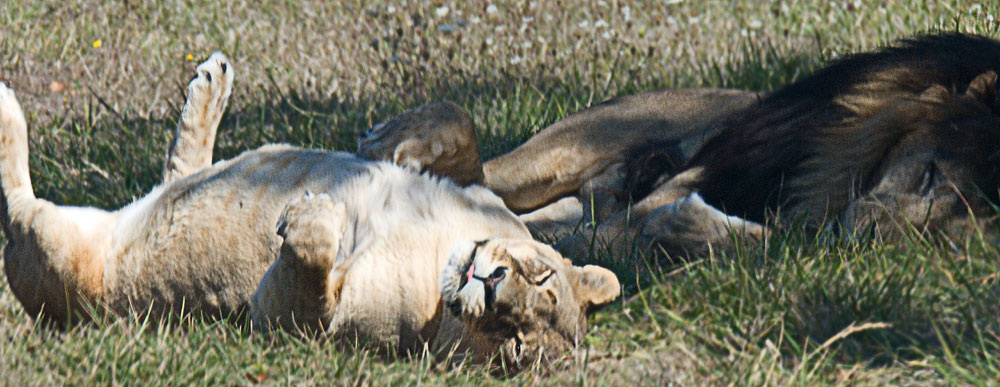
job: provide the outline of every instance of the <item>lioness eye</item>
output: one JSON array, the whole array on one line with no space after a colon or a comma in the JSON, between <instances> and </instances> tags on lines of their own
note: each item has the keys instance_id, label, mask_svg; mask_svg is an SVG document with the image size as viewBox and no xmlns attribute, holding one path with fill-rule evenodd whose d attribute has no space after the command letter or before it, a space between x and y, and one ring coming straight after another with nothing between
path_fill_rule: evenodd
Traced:
<instances>
[{"instance_id":1,"label":"lioness eye","mask_svg":"<svg viewBox=\"0 0 1000 387\"><path fill-rule=\"evenodd\" d=\"M488 277L492 280L499 280L505 277L507 269L506 267L499 267Z\"/></svg>"}]
</instances>

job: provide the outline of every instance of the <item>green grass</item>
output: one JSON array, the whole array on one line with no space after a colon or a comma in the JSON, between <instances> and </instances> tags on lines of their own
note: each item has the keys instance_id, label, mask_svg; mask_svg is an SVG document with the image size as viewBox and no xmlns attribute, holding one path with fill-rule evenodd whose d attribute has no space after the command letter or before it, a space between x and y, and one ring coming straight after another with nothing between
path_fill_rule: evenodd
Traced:
<instances>
[{"instance_id":1,"label":"green grass","mask_svg":"<svg viewBox=\"0 0 1000 387\"><path fill-rule=\"evenodd\" d=\"M214 50L225 50L238 69L232 104L220 129L216 159L273 141L330 149L354 150L354 134L407 108L439 99L451 99L472 112L486 158L504 153L559 118L610 97L654 88L711 86L771 90L814 69L826 58L875 47L924 30L958 30L1000 37L1000 8L990 2L938 1L826 2L696 2L642 1L501 3L489 14L485 2L419 2L388 4L233 0L222 5L183 1L75 2L6 2L0 5L0 77L14 88L30 121L32 177L37 195L58 203L115 208L150 190L160 178L163 154L183 99L183 87L197 62ZM184 319L176 325L155 325L127 317L60 332L35 325L0 279L0 373L9 384L158 383L301 383L333 380L340 384L496 384L508 382L551 384L872 384L901 383L1000 384L1000 261L996 234L945 243L912 238L893 244L865 243L791 230L771 237L764 246L706 258L681 267L657 267L639 258L620 264L594 259L615 269L626 286L624 299L594 315L592 332L574 358L554 373L528 372L510 379L496 379L479 367L444 368L421 357L388 362L364 350L281 335L258 337L233 324Z\"/></svg>"}]
</instances>

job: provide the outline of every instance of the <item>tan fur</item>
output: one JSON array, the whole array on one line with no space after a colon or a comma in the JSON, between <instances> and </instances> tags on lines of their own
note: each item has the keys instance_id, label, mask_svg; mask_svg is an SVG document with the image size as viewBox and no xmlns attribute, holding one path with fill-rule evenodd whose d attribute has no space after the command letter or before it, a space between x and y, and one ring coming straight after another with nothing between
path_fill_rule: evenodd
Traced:
<instances>
[{"instance_id":1,"label":"tan fur","mask_svg":"<svg viewBox=\"0 0 1000 387\"><path fill-rule=\"evenodd\" d=\"M699 149L703 142L718 132L729 115L757 101L760 94L747 91L715 89L677 89L654 91L616 98L575 113L551 125L511 152L481 164L475 146L475 132L468 114L459 107L450 103L431 104L407 112L383 125L377 125L359 139L359 155L370 159L390 160L402 165L418 165L413 169L428 170L427 165L441 166L430 169L432 173L454 179L461 184L480 181L501 197L509 208L518 213L537 211L522 218L537 235L548 237L572 232L583 220L600 222L626 209L628 199L622 196L627 167L625 163L633 150L654 144L672 143L678 149L681 162ZM458 170L447 166L481 167L483 179L464 177L476 175L466 169ZM568 195L577 195L580 206L558 201ZM431 152L442 147L449 152ZM407 153L405 159L394 156Z\"/></svg>"},{"instance_id":2,"label":"tan fur","mask_svg":"<svg viewBox=\"0 0 1000 387\"><path fill-rule=\"evenodd\" d=\"M651 143L677 142L682 155L688 157L721 128L721 123L728 115L758 101L757 93L744 91L715 89L677 89L654 91L616 98L573 114L549 126L509 153L484 163L486 186L501 196L510 208L517 212L529 211L578 191L589 181L602 174L611 166L626 160L628 150ZM588 202L588 198L581 198L581 202Z\"/></svg>"},{"instance_id":3,"label":"tan fur","mask_svg":"<svg viewBox=\"0 0 1000 387\"><path fill-rule=\"evenodd\" d=\"M174 138L168 150L164 170L163 182L168 182L188 175L212 164L212 150L216 136L216 132L229 98L235 71L227 58L220 52L214 52L208 60L197 67L195 78L188 84L187 95L198 94L212 96L207 100L199 100L194 103L189 98L183 107Z\"/></svg>"},{"instance_id":4,"label":"tan fur","mask_svg":"<svg viewBox=\"0 0 1000 387\"><path fill-rule=\"evenodd\" d=\"M585 268L603 286L595 288L595 282L573 282L555 291L559 296L580 299L585 307L571 308L554 318L535 316L498 330L495 316L459 322L446 312L442 276L449 273L454 251L475 240L496 239L512 245L534 245L546 254L519 258L525 264L557 258L560 272L578 270L548 247L533 241L527 228L492 192L478 185L459 187L449 180L421 174L390 163L366 161L349 154L270 145L174 179L154 189L149 195L117 211L58 206L34 197L27 171L27 131L23 116L12 91L0 83L0 186L3 190L3 227L8 240L3 257L10 287L29 313L60 323L87 319L85 302L113 314L150 312L153 318L184 310L216 316L239 316L252 303L251 314L258 327L276 326L328 334L350 341L373 341L411 353L429 343L444 351L464 347L477 359L486 359L502 347L496 340L551 326L574 326L574 334L583 336L587 312L610 301L618 295L617 278L605 269ZM177 136L216 126L228 92L232 78L219 76L225 58L214 54L192 82L185 111L206 112L181 126ZM171 151L169 165L190 165L183 160L211 159L211 147L192 147L181 153ZM531 313L532 289L505 293L501 299ZM572 349L576 340L549 347ZM180 167L171 173L186 173Z\"/></svg>"},{"instance_id":5,"label":"tan fur","mask_svg":"<svg viewBox=\"0 0 1000 387\"><path fill-rule=\"evenodd\" d=\"M479 156L475 131L471 117L458 105L446 101L422 106L405 112L387 122L378 124L359 136L358 155L366 159L390 161L419 172L428 171L439 176L449 177L459 185L482 184L484 179L481 160Z\"/></svg>"}]
</instances>

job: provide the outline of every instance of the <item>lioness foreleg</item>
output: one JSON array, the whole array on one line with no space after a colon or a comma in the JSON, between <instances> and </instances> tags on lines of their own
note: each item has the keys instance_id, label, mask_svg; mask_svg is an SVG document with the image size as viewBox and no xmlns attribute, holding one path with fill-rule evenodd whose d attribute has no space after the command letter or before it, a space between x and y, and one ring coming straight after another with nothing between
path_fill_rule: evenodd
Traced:
<instances>
[{"instance_id":1,"label":"lioness foreleg","mask_svg":"<svg viewBox=\"0 0 1000 387\"><path fill-rule=\"evenodd\" d=\"M220 52L215 52L204 62L197 67L196 74L187 87L187 96L174 136L167 153L164 169L163 182L167 182L184 177L200 169L210 166L212 162L212 156L216 132L226 107L231 91L234 74L232 66L226 56Z\"/></svg>"},{"instance_id":2,"label":"lioness foreleg","mask_svg":"<svg viewBox=\"0 0 1000 387\"><path fill-rule=\"evenodd\" d=\"M251 302L251 312L255 325L265 328L275 326L291 330L299 329L313 333L320 333L325 331L339 298L339 294L349 263L337 260L342 238L346 230L348 219L345 204L333 201L327 194L314 195L307 193L304 197L290 201L278 222L277 231L284 239L279 255L263 277Z\"/></svg>"}]
</instances>

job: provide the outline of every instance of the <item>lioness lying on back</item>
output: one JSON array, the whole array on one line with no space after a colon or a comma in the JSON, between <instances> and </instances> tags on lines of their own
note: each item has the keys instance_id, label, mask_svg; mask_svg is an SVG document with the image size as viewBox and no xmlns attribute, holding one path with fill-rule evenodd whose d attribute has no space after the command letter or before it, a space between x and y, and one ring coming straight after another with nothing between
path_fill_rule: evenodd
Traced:
<instances>
[{"instance_id":1,"label":"lioness lying on back","mask_svg":"<svg viewBox=\"0 0 1000 387\"><path fill-rule=\"evenodd\" d=\"M455 345L483 361L500 349L509 365L552 359L574 346L586 331L586 313L616 298L620 287L613 272L594 266L576 267L546 245L533 241L526 228L492 192L477 186L461 188L446 180L415 174L390 163L365 161L346 153L270 145L209 166L214 133L229 96L234 70L223 55L215 54L199 68L188 88L188 99L166 164L165 183L143 198L117 211L58 206L34 196L28 171L27 125L12 90L0 83L0 186L2 190L2 224L8 243L3 254L9 285L28 312L56 322L86 319L85 302L118 314L148 311L155 317L184 308L213 315L241 314L253 298L250 314L258 324L307 327L352 339L361 338L396 347L403 351L418 350L426 343L447 352Z\"/></svg>"}]
</instances>

